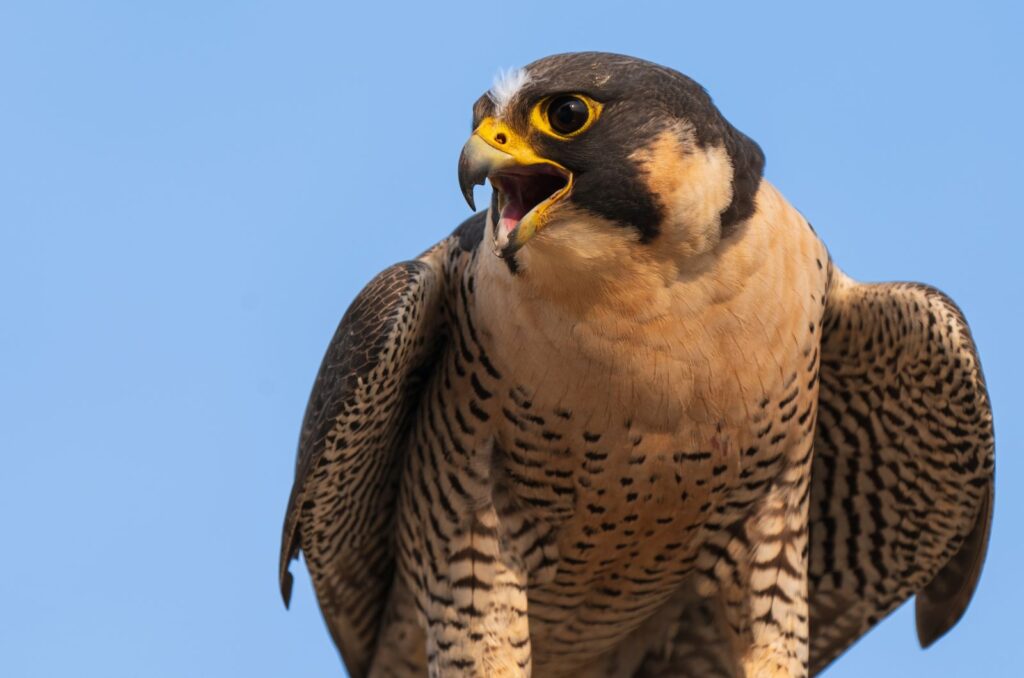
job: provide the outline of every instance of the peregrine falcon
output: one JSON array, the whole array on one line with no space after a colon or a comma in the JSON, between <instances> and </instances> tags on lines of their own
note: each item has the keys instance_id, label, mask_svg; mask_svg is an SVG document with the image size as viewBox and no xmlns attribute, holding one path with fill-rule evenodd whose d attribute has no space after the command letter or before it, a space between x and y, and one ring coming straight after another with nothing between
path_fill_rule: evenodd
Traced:
<instances>
[{"instance_id":1,"label":"peregrine falcon","mask_svg":"<svg viewBox=\"0 0 1024 678\"><path fill-rule=\"evenodd\" d=\"M473 186L490 180L491 204L425 253L380 272L354 300L327 349L302 424L294 484L284 523L279 578L286 605L293 585L288 565L302 551L327 625L351 676L806 676L816 674L901 603L915 595L918 639L926 647L956 624L972 597L986 551L993 504L994 448L991 410L978 357L964 316L943 292L915 283L861 284L842 274L806 219L762 175L765 157L757 144L727 122L698 83L669 68L618 54L578 53L547 57L506 75L474 104L472 130L457 166L461 190L473 208Z\"/></svg>"}]
</instances>

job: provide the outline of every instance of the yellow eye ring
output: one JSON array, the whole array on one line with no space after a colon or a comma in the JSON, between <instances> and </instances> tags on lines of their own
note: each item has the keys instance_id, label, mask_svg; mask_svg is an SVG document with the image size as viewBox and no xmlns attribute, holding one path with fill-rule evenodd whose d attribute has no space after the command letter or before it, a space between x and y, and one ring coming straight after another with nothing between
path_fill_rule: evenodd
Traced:
<instances>
[{"instance_id":1,"label":"yellow eye ring","mask_svg":"<svg viewBox=\"0 0 1024 678\"><path fill-rule=\"evenodd\" d=\"M603 107L601 103L581 94L560 94L543 98L531 111L531 122L534 127L549 136L560 139L568 139L578 136L590 128L599 117Z\"/></svg>"}]
</instances>

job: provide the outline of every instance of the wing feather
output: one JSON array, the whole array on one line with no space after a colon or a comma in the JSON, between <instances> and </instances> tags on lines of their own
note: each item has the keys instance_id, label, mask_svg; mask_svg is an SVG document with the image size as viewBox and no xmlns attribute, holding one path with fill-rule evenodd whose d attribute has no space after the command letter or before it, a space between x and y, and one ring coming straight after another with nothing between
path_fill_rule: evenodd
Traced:
<instances>
[{"instance_id":1,"label":"wing feather","mask_svg":"<svg viewBox=\"0 0 1024 678\"><path fill-rule=\"evenodd\" d=\"M293 584L288 563L303 551L325 621L352 676L365 675L371 660L393 572L392 519L409 416L418 399L420 377L429 367L442 333L442 244L418 260L399 263L382 272L362 290L345 314L327 350L313 388L301 430L295 478L284 522L279 572L282 595L287 606Z\"/></svg>"},{"instance_id":2,"label":"wing feather","mask_svg":"<svg viewBox=\"0 0 1024 678\"><path fill-rule=\"evenodd\" d=\"M986 550L991 514L994 472L994 447L991 410L980 364L966 321L954 303L937 289L910 283L859 285L834 268L823 324L819 406L811 493L810 562L811 669L815 674L899 605L916 593L918 634L925 647L951 628L964 613L976 585Z\"/></svg>"}]
</instances>

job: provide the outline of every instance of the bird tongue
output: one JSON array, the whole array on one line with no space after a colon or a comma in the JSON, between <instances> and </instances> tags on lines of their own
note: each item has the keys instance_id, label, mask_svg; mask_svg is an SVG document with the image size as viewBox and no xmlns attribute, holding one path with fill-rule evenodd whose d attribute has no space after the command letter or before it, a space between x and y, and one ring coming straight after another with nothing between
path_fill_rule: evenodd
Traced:
<instances>
[{"instance_id":1,"label":"bird tongue","mask_svg":"<svg viewBox=\"0 0 1024 678\"><path fill-rule=\"evenodd\" d=\"M514 174L507 174L501 177L497 186L505 196L505 204L500 213L499 222L503 233L509 234L529 212L566 185L567 181L564 177L542 169Z\"/></svg>"},{"instance_id":2,"label":"bird tongue","mask_svg":"<svg viewBox=\"0 0 1024 678\"><path fill-rule=\"evenodd\" d=\"M505 234L512 231L523 217L529 211L529 207L523 202L519 195L513 195L509 197L507 204L503 208L500 214L499 224Z\"/></svg>"}]
</instances>

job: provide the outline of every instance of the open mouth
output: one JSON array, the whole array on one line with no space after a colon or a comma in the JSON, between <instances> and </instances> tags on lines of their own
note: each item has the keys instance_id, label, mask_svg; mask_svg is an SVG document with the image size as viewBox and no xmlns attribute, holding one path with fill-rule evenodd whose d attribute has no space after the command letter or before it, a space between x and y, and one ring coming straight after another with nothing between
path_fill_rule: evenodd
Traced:
<instances>
[{"instance_id":1,"label":"open mouth","mask_svg":"<svg viewBox=\"0 0 1024 678\"><path fill-rule=\"evenodd\" d=\"M500 213L498 224L499 233L507 235L529 214L539 217L547 208L567 193L571 185L571 174L554 165L538 164L504 169L489 177L493 187L498 193L498 206Z\"/></svg>"}]
</instances>

